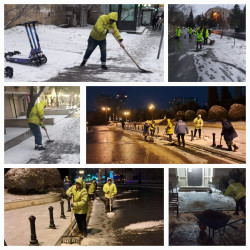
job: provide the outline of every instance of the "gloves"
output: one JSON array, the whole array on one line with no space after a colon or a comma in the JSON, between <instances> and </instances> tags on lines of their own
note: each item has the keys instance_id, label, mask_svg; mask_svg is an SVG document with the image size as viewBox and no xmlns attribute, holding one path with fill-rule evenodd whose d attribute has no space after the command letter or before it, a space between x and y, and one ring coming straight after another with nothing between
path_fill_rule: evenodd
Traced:
<instances>
[{"instance_id":1,"label":"gloves","mask_svg":"<svg viewBox=\"0 0 250 250\"><path fill-rule=\"evenodd\" d=\"M123 39L120 39L119 40L122 44Z\"/></svg>"},{"instance_id":2,"label":"gloves","mask_svg":"<svg viewBox=\"0 0 250 250\"><path fill-rule=\"evenodd\" d=\"M72 192L70 195L70 198L74 198L72 197L74 196Z\"/></svg>"},{"instance_id":3,"label":"gloves","mask_svg":"<svg viewBox=\"0 0 250 250\"><path fill-rule=\"evenodd\" d=\"M74 206L72 202L70 206L73 208Z\"/></svg>"},{"instance_id":4,"label":"gloves","mask_svg":"<svg viewBox=\"0 0 250 250\"><path fill-rule=\"evenodd\" d=\"M115 31L113 29L109 29L111 30L108 30L108 33L114 34Z\"/></svg>"},{"instance_id":5,"label":"gloves","mask_svg":"<svg viewBox=\"0 0 250 250\"><path fill-rule=\"evenodd\" d=\"M125 48L125 47L121 41L120 45L124 50Z\"/></svg>"}]
</instances>

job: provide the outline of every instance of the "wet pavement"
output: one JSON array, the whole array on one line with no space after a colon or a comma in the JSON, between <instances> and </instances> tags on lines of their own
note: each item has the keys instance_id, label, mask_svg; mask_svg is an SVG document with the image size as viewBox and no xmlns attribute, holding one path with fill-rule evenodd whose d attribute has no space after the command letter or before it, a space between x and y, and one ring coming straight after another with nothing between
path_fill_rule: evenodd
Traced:
<instances>
[{"instance_id":1,"label":"wet pavement","mask_svg":"<svg viewBox=\"0 0 250 250\"><path fill-rule=\"evenodd\" d=\"M197 224L198 220L193 213L181 213L179 218L174 217L170 216L169 221L170 221L169 228L169 246L195 246L199 245L214 246L214 245L221 246L242 246L246 245L246 225L241 221L238 222L232 225L236 227L235 228L228 226L225 227L225 233L222 235L216 233L213 238L212 234L212 230L209 238L209 231L207 227L205 230L201 230ZM236 220L244 218L243 214L239 216L233 215L233 212L224 211L224 213L232 216L230 221L228 222L230 223Z\"/></svg>"},{"instance_id":2,"label":"wet pavement","mask_svg":"<svg viewBox=\"0 0 250 250\"><path fill-rule=\"evenodd\" d=\"M118 130L115 128L104 126L98 126L94 127L89 127L87 135L87 164L96 164L100 163L107 164L135 164L152 163L159 164L163 163L167 164L174 163L189 163L190 161L180 153L174 152L166 147L166 148L163 147L154 143L146 142L143 139L140 135L130 135L125 133L121 130Z\"/></svg>"},{"instance_id":3,"label":"wet pavement","mask_svg":"<svg viewBox=\"0 0 250 250\"><path fill-rule=\"evenodd\" d=\"M168 72L169 78L168 78L170 82L196 82L198 81L198 77L194 61L193 55L188 55L184 57L184 56L188 51L193 50L194 50L196 45L195 36L191 37L190 39L186 30L184 30L179 40L172 38L168 40ZM183 37L186 36L186 38Z\"/></svg>"},{"instance_id":4,"label":"wet pavement","mask_svg":"<svg viewBox=\"0 0 250 250\"><path fill-rule=\"evenodd\" d=\"M156 246L164 244L164 227L163 223L164 213L163 187L155 189L149 189L125 186L117 186L118 192L117 197L114 202L114 213L112 217L105 213L105 209L103 197L102 187L98 187L98 195L93 204L93 208L88 227L88 237L83 239L81 245L90 246L96 245L101 246L99 245L137 246L139 245ZM153 224L157 224L157 226L152 226Z\"/></svg>"}]
</instances>

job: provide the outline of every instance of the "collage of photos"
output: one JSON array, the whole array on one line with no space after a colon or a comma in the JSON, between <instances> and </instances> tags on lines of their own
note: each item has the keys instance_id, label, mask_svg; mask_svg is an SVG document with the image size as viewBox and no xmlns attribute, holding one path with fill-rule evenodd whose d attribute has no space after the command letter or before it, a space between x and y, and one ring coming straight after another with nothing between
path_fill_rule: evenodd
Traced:
<instances>
[{"instance_id":1,"label":"collage of photos","mask_svg":"<svg viewBox=\"0 0 250 250\"><path fill-rule=\"evenodd\" d=\"M179 4L171 0L166 4L119 3L72 4L55 0L50 4L34 2L13 4L5 0L0 5L3 14L4 35L1 39L4 45L4 84L2 88L4 99L3 123L4 143L2 154L4 188L3 234L4 246L68 246L119 246L123 247L150 246L153 250L158 247L195 246L247 246L246 190L247 170L247 130L246 43L246 4L225 2L209 4Z\"/></svg>"}]
</instances>

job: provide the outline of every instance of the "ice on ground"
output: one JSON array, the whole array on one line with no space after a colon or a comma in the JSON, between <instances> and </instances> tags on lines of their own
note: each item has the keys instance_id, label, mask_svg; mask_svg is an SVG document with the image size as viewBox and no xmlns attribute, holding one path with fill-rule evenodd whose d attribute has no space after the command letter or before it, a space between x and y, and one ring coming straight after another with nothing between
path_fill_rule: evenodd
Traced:
<instances>
[{"instance_id":1,"label":"ice on ground","mask_svg":"<svg viewBox=\"0 0 250 250\"><path fill-rule=\"evenodd\" d=\"M149 229L157 227L158 229L158 227L162 227L164 225L164 221L162 220L158 221L153 221L141 222L133 224L130 225L125 227L124 230L142 230Z\"/></svg>"},{"instance_id":2,"label":"ice on ground","mask_svg":"<svg viewBox=\"0 0 250 250\"><path fill-rule=\"evenodd\" d=\"M139 198L129 198L127 199L116 199L115 202L121 202L135 200L139 200Z\"/></svg>"},{"instance_id":3,"label":"ice on ground","mask_svg":"<svg viewBox=\"0 0 250 250\"><path fill-rule=\"evenodd\" d=\"M31 81L36 82L45 81L57 76L59 72L63 72L67 68L78 66L81 62L86 49L88 39L92 26L72 28L65 29L51 25L38 25L37 29L43 53L45 54L48 59L47 63L38 67L23 65L7 62L5 62L5 66L10 66L14 68L14 78L5 78L5 81L24 82ZM156 36L145 31L142 35L132 34L121 32L121 36L124 40L124 45L126 46L126 50L130 53L141 68L152 71L152 74L144 74L125 72L127 73L121 73L103 72L99 77L112 81L147 81L164 82L164 44L163 42L160 58L157 60L157 56L160 40L160 36ZM6 30L4 36L5 52L14 51L19 51L24 55L28 56L30 52L30 47L24 27L17 26ZM138 68L127 55L111 35L107 35L107 65L119 65L121 68L132 67ZM100 64L100 50L96 49L88 60L88 64Z\"/></svg>"},{"instance_id":4,"label":"ice on ground","mask_svg":"<svg viewBox=\"0 0 250 250\"><path fill-rule=\"evenodd\" d=\"M111 218L115 216L115 213L113 212L108 212L107 215L108 218Z\"/></svg>"}]
</instances>

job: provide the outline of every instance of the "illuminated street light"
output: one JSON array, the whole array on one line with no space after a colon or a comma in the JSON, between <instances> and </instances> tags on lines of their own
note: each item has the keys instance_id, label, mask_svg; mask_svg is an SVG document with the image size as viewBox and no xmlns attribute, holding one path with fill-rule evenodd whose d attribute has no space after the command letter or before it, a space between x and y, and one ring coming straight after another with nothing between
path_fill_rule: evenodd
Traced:
<instances>
[{"instance_id":1,"label":"illuminated street light","mask_svg":"<svg viewBox=\"0 0 250 250\"><path fill-rule=\"evenodd\" d=\"M150 104L148 107L148 109L152 111L152 122L153 120L153 113L155 108L154 104Z\"/></svg>"},{"instance_id":2,"label":"illuminated street light","mask_svg":"<svg viewBox=\"0 0 250 250\"><path fill-rule=\"evenodd\" d=\"M127 117L130 113L126 111L125 113L124 111L124 114L126 118L126 123L127 121Z\"/></svg>"},{"instance_id":3,"label":"illuminated street light","mask_svg":"<svg viewBox=\"0 0 250 250\"><path fill-rule=\"evenodd\" d=\"M108 123L107 118L107 112L111 110L110 108L105 106L106 107L102 107L102 110L106 112L106 125Z\"/></svg>"},{"instance_id":4,"label":"illuminated street light","mask_svg":"<svg viewBox=\"0 0 250 250\"><path fill-rule=\"evenodd\" d=\"M84 175L84 170L79 170L79 175Z\"/></svg>"}]
</instances>

